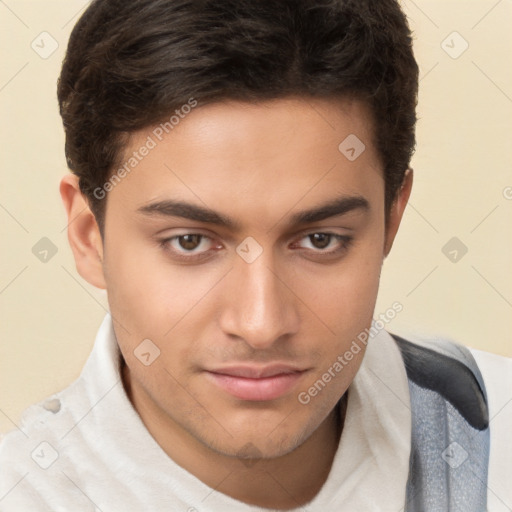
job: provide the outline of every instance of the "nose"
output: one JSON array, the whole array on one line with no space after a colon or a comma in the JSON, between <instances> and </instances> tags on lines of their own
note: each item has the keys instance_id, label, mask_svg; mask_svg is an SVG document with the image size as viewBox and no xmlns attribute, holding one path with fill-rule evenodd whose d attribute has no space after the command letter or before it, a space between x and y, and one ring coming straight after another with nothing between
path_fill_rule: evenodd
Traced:
<instances>
[{"instance_id":1,"label":"nose","mask_svg":"<svg viewBox=\"0 0 512 512\"><path fill-rule=\"evenodd\" d=\"M297 300L286 281L286 277L273 268L271 258L266 258L263 253L257 260L251 263L247 263L241 259L237 261L229 276L229 281L220 321L223 332L232 337L242 339L249 345L255 349L267 349L280 340L284 339L297 332L299 325L299 314Z\"/></svg>"}]
</instances>

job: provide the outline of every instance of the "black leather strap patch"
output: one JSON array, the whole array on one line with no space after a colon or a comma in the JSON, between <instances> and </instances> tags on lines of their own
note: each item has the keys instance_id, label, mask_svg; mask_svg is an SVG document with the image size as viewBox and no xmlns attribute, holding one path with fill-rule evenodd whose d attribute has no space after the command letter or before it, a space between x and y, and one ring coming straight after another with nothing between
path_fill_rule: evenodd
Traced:
<instances>
[{"instance_id":1,"label":"black leather strap patch","mask_svg":"<svg viewBox=\"0 0 512 512\"><path fill-rule=\"evenodd\" d=\"M489 413L485 394L472 370L456 359L422 346L418 345L392 334L401 351L408 377L418 386L437 392L446 400L451 403L473 428L484 431L489 425Z\"/></svg>"}]
</instances>

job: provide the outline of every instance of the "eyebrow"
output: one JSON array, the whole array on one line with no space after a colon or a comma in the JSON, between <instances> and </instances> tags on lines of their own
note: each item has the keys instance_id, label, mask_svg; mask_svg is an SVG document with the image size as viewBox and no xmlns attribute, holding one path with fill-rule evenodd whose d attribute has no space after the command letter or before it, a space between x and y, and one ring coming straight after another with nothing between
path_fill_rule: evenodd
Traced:
<instances>
[{"instance_id":1,"label":"eyebrow","mask_svg":"<svg viewBox=\"0 0 512 512\"><path fill-rule=\"evenodd\" d=\"M178 217L205 223L214 224L235 230L239 228L238 223L228 217L221 214L209 208L181 201L169 200L161 200L138 208L136 212L151 216L155 215L165 217Z\"/></svg>"},{"instance_id":2,"label":"eyebrow","mask_svg":"<svg viewBox=\"0 0 512 512\"><path fill-rule=\"evenodd\" d=\"M170 200L161 200L141 207L137 209L138 213L149 216L174 217L183 218L204 223L218 225L235 231L240 230L240 224L233 219L217 212L209 208L182 201ZM367 199L361 196L343 196L314 208L297 212L293 214L287 224L290 225L298 225L317 222L333 217L343 215L356 210L365 211L370 211L370 205Z\"/></svg>"},{"instance_id":3,"label":"eyebrow","mask_svg":"<svg viewBox=\"0 0 512 512\"><path fill-rule=\"evenodd\" d=\"M317 222L333 217L346 214L355 210L359 210L367 212L370 210L370 204L363 196L343 196L342 197L315 208L295 213L291 218L289 222L291 224L303 224Z\"/></svg>"}]
</instances>

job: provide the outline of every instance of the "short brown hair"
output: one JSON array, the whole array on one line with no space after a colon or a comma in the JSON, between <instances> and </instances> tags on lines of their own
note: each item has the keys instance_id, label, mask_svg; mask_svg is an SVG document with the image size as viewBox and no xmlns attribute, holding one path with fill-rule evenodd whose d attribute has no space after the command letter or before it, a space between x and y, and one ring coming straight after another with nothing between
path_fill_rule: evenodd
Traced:
<instances>
[{"instance_id":1,"label":"short brown hair","mask_svg":"<svg viewBox=\"0 0 512 512\"><path fill-rule=\"evenodd\" d=\"M58 98L66 135L65 151L69 168L78 176L81 190L88 199L101 230L104 222L105 202L95 197L94 190L103 185L119 163L129 133L159 123L194 97L200 105L227 99L255 102L295 95L317 98L355 97L369 104L374 117L375 143L384 167L387 211L398 191L414 150L418 77L418 68L413 55L411 33L405 16L395 0L93 0L72 31L58 84Z\"/></svg>"}]
</instances>

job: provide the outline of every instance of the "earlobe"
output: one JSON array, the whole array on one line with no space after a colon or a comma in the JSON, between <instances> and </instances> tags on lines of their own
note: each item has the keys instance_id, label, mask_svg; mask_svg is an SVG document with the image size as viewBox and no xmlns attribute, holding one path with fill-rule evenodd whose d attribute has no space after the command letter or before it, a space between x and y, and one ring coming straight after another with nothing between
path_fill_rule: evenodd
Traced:
<instances>
[{"instance_id":1,"label":"earlobe","mask_svg":"<svg viewBox=\"0 0 512 512\"><path fill-rule=\"evenodd\" d=\"M60 192L68 218L68 240L73 253L78 273L89 283L101 289L106 289L106 285L103 270L103 242L98 225L86 199L80 191L78 177L72 174L68 174L62 178L60 185Z\"/></svg>"},{"instance_id":2,"label":"earlobe","mask_svg":"<svg viewBox=\"0 0 512 512\"><path fill-rule=\"evenodd\" d=\"M386 230L386 237L384 249L384 257L387 257L391 249L399 227L412 190L413 178L413 170L410 168L406 170L402 184L390 209Z\"/></svg>"}]
</instances>

